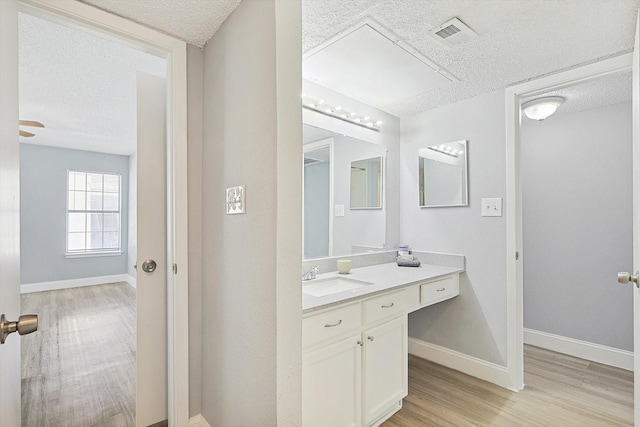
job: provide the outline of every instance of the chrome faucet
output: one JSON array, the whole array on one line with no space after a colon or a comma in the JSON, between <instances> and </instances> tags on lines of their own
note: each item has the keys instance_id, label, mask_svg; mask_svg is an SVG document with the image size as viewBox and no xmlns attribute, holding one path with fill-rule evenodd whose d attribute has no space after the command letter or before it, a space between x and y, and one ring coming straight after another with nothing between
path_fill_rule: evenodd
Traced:
<instances>
[{"instance_id":1,"label":"chrome faucet","mask_svg":"<svg viewBox=\"0 0 640 427\"><path fill-rule=\"evenodd\" d=\"M311 280L315 279L317 274L319 274L319 268L320 267L316 266L312 268L302 276L302 281Z\"/></svg>"}]
</instances>

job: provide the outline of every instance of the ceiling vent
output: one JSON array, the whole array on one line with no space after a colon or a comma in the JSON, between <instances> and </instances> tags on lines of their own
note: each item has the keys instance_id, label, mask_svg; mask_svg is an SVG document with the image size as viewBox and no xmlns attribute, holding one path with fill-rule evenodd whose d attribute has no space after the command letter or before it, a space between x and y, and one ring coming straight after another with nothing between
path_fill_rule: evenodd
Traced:
<instances>
[{"instance_id":1,"label":"ceiling vent","mask_svg":"<svg viewBox=\"0 0 640 427\"><path fill-rule=\"evenodd\" d=\"M478 34L465 24L458 18L454 18L449 21L433 29L429 32L434 38L449 46L455 46L471 39L478 38Z\"/></svg>"}]
</instances>

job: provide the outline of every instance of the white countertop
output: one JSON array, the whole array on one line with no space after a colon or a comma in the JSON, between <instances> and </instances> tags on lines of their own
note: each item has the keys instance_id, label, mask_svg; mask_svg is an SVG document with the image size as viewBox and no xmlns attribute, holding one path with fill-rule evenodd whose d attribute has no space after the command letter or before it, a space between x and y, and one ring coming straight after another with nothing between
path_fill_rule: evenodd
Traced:
<instances>
[{"instance_id":1,"label":"white countertop","mask_svg":"<svg viewBox=\"0 0 640 427\"><path fill-rule=\"evenodd\" d=\"M349 274L340 274L336 272L318 274L316 279L302 282L304 290L304 285L313 283L319 280L335 277L341 277L373 283L354 289L318 297L303 293L302 302L303 313L309 312L352 300L370 296L386 291L411 285L454 273L464 272L464 268L443 266L439 265L423 264L419 267L400 267L395 262L357 268L353 268Z\"/></svg>"}]
</instances>

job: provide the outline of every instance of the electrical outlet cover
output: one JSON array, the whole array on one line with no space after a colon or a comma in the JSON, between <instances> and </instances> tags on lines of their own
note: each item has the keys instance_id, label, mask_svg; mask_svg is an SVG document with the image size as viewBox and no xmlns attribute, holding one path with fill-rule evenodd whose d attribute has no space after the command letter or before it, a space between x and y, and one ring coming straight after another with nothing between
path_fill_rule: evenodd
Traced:
<instances>
[{"instance_id":1,"label":"electrical outlet cover","mask_svg":"<svg viewBox=\"0 0 640 427\"><path fill-rule=\"evenodd\" d=\"M245 185L240 185L242 186L237 186L226 189L226 214L245 214Z\"/></svg>"}]
</instances>

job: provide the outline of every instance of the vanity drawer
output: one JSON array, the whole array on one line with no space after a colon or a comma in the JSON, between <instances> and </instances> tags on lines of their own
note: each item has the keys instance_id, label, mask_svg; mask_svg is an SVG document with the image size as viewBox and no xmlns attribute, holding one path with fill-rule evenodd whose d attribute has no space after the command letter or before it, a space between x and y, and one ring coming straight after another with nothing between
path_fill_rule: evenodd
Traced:
<instances>
[{"instance_id":1,"label":"vanity drawer","mask_svg":"<svg viewBox=\"0 0 640 427\"><path fill-rule=\"evenodd\" d=\"M436 281L421 285L420 288L420 302L421 306L429 305L450 298L459 294L459 275L457 274Z\"/></svg>"},{"instance_id":2,"label":"vanity drawer","mask_svg":"<svg viewBox=\"0 0 640 427\"><path fill-rule=\"evenodd\" d=\"M365 311L364 323L368 324L390 316L401 314L406 311L406 302L405 289L382 295L364 302L364 313Z\"/></svg>"},{"instance_id":3,"label":"vanity drawer","mask_svg":"<svg viewBox=\"0 0 640 427\"><path fill-rule=\"evenodd\" d=\"M305 347L358 329L361 325L361 303L357 303L329 310L307 317L302 320L302 346Z\"/></svg>"}]
</instances>

